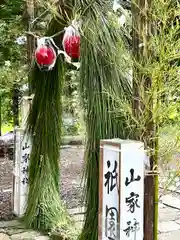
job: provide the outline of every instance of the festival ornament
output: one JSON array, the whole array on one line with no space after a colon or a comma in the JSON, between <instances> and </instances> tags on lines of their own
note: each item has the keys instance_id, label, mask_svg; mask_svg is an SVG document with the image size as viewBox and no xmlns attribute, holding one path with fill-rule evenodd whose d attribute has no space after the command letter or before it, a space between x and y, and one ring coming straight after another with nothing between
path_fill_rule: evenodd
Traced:
<instances>
[{"instance_id":1,"label":"festival ornament","mask_svg":"<svg viewBox=\"0 0 180 240\"><path fill-rule=\"evenodd\" d=\"M77 23L74 22L73 24L65 29L65 33L63 39L63 46L64 50L69 57L71 57L71 60L75 62L79 60L80 56L80 35L78 29Z\"/></svg>"},{"instance_id":2,"label":"festival ornament","mask_svg":"<svg viewBox=\"0 0 180 240\"><path fill-rule=\"evenodd\" d=\"M37 65L41 71L48 71L52 70L56 63L57 57L61 54L63 55L66 62L73 65L78 69L80 67L79 64L79 63L72 62L72 58L64 51L60 50L52 38L53 37L44 37L40 38L37 38L37 48L35 52L35 60L37 64ZM76 54L72 55L75 56L75 55Z\"/></svg>"},{"instance_id":3,"label":"festival ornament","mask_svg":"<svg viewBox=\"0 0 180 240\"><path fill-rule=\"evenodd\" d=\"M58 49L54 42L52 38L46 37L42 37L44 38L37 39L37 48L35 52L35 59L38 66L41 71L48 71L52 70L56 62L58 51Z\"/></svg>"}]
</instances>

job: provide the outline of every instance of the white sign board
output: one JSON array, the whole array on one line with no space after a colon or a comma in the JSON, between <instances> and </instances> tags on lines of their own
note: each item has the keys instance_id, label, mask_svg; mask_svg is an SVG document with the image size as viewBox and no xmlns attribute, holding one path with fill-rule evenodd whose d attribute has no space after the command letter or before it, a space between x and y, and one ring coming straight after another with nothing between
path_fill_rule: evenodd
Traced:
<instances>
[{"instance_id":1,"label":"white sign board","mask_svg":"<svg viewBox=\"0 0 180 240\"><path fill-rule=\"evenodd\" d=\"M143 225L144 185L144 159L145 155L144 150L144 144L140 142L125 140L114 139L112 140L105 140L101 141L100 168L99 195L99 227L98 240L143 240Z\"/></svg>"},{"instance_id":2,"label":"white sign board","mask_svg":"<svg viewBox=\"0 0 180 240\"><path fill-rule=\"evenodd\" d=\"M29 114L30 106L31 108L31 103L33 99L33 98L32 94L31 96L23 96L21 100L20 107L21 105L21 127L24 128L26 127L27 118Z\"/></svg>"},{"instance_id":3,"label":"white sign board","mask_svg":"<svg viewBox=\"0 0 180 240\"><path fill-rule=\"evenodd\" d=\"M128 141L121 144L121 182L120 187L121 185L120 216L120 239L126 240L143 240L144 236L143 232L144 212L144 156L145 158L144 149L144 145L139 142L128 142Z\"/></svg>"},{"instance_id":4,"label":"white sign board","mask_svg":"<svg viewBox=\"0 0 180 240\"><path fill-rule=\"evenodd\" d=\"M22 216L24 213L26 209L26 203L28 191L28 170L29 160L31 149L31 143L29 138L23 135L23 131L22 129L18 129L16 130L15 159L15 168L14 179L15 177L14 184L14 213L18 216Z\"/></svg>"}]
</instances>

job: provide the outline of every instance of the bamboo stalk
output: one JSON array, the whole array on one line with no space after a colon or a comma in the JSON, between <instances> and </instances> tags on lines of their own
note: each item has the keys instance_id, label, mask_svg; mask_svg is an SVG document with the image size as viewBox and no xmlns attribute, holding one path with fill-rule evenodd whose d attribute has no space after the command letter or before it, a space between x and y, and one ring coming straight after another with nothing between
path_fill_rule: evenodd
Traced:
<instances>
[{"instance_id":1,"label":"bamboo stalk","mask_svg":"<svg viewBox=\"0 0 180 240\"><path fill-rule=\"evenodd\" d=\"M134 114L136 118L140 120L143 115L144 111L147 111L147 122L145 126L146 130L143 137L136 134L136 137L141 139L145 142L145 146L154 150L150 158L150 162L151 170L153 170L153 166L157 164L158 159L154 155L154 151L159 149L154 149L157 139L154 138L156 133L154 130L153 113L153 99L149 92L152 86L152 79L147 76L144 82L144 76L139 73L137 69L134 69L135 73L134 76L138 76L138 81L134 77L134 81L133 88L134 88L133 103ZM135 60L141 64L148 58L149 53L147 48L147 44L149 36L150 23L148 18L148 14L149 8L151 4L151 0L135 0L132 5L133 25L133 51ZM144 208L144 240L157 240L158 209L158 175L147 175L145 179L145 185ZM139 102L142 98L142 94L140 91L145 91L145 97L150 99L148 100L149 107L143 105L143 101ZM139 48L141 43L143 47ZM141 85L144 89L140 88Z\"/></svg>"}]
</instances>

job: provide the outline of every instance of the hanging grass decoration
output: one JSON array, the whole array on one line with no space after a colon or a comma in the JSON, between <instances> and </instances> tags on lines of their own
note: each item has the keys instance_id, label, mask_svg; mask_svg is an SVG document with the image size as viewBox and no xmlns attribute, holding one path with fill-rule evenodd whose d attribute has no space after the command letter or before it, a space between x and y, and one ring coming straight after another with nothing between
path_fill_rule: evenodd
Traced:
<instances>
[{"instance_id":1,"label":"hanging grass decoration","mask_svg":"<svg viewBox=\"0 0 180 240\"><path fill-rule=\"evenodd\" d=\"M63 39L63 46L64 50L71 59L74 62L78 62L80 57L80 34L78 30L78 26L76 22L73 22L70 26L66 28L65 33Z\"/></svg>"},{"instance_id":2,"label":"hanging grass decoration","mask_svg":"<svg viewBox=\"0 0 180 240\"><path fill-rule=\"evenodd\" d=\"M115 104L110 94L115 92L122 100L131 95L131 91L130 84L124 76L123 60L124 48L123 51L119 32L109 20L108 13L111 5L109 1L103 0L91 1L93 0L77 0L76 3L81 13L83 21L83 27L81 36L81 53L76 49L76 53L75 57L79 58L81 54L80 81L80 91L85 114L85 118L87 130L87 141L85 158L86 162L85 179L85 199L86 209L85 224L82 233L79 237L80 240L98 240L98 203L99 161L100 139L119 137L126 137L125 120L120 116L114 116ZM71 226L71 222L60 198L59 181L59 156L61 133L62 105L61 99L62 95L62 88L64 76L64 62L62 58L58 57L57 61L51 71L46 72L40 71L36 64L34 71L32 78L32 88L34 95L32 106L28 119L27 127L27 131L32 138L33 143L29 167L29 192L25 220L28 226L38 230L48 231L55 228L60 229L60 239L74 239L75 235L74 233L71 238L62 238L62 231L68 231ZM49 36L63 30L67 22L67 14L70 20L73 8L68 7L70 0L65 1L60 1L60 21L53 20L47 35ZM63 42L63 34L58 39L60 43L60 50ZM74 0L71 5L74 6ZM64 21L61 20L64 15ZM107 95L107 89L110 95ZM72 48L70 48L70 56Z\"/></svg>"},{"instance_id":3,"label":"hanging grass decoration","mask_svg":"<svg viewBox=\"0 0 180 240\"><path fill-rule=\"evenodd\" d=\"M74 228L72 222L60 197L60 158L61 134L62 112L62 92L65 73L64 72L64 61L61 55L60 55L51 71L44 72L40 70L36 63L32 72L31 87L34 96L30 112L28 117L26 130L28 134L32 139L32 149L29 164L29 192L27 200L27 207L23 222L27 225L27 227L47 232L57 232L59 237L58 239L67 240L71 240L75 238ZM66 24L66 20L60 24L57 20L53 19L50 24L47 33L48 37L63 30ZM56 38L56 43L61 48L62 39L58 43Z\"/></svg>"},{"instance_id":4,"label":"hanging grass decoration","mask_svg":"<svg viewBox=\"0 0 180 240\"><path fill-rule=\"evenodd\" d=\"M80 86L80 90L81 98L84 109L87 135L87 139L85 155L85 204L86 208L85 212L85 223L81 234L78 239L81 240L98 240L98 199L99 191L98 187L99 181L99 164L100 142L101 139L121 138L127 138L128 133L126 123L123 114L115 115L116 104L114 100L111 96L114 94L119 97L123 102L126 99L131 100L132 89L131 88L130 83L125 76L129 63L125 59L126 51L121 39L121 33L109 16L107 11L111 11L111 5L110 1L102 0L98 0L94 1L90 0L77 0L82 12L82 18L81 49Z\"/></svg>"},{"instance_id":5,"label":"hanging grass decoration","mask_svg":"<svg viewBox=\"0 0 180 240\"><path fill-rule=\"evenodd\" d=\"M60 175L59 170L59 156L61 133L61 108L62 110L61 102L62 82L64 77L63 68L63 63L61 59L58 59L56 64L52 71L46 72L41 72L37 66L35 66L34 73L32 79L33 90L34 96L30 113L28 118L27 129L30 136L32 136L32 148L29 166L29 192L26 212L25 217L25 221L29 227L36 229L47 231L56 227L60 227L64 225L67 227L70 222L64 206L60 199L59 179Z\"/></svg>"}]
</instances>

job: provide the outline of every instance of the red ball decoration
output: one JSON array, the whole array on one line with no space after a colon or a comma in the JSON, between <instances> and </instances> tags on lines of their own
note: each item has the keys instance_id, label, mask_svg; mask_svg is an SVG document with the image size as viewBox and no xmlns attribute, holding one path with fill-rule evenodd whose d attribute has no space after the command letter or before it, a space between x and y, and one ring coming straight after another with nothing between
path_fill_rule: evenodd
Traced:
<instances>
[{"instance_id":1,"label":"red ball decoration","mask_svg":"<svg viewBox=\"0 0 180 240\"><path fill-rule=\"evenodd\" d=\"M74 27L70 26L66 29L65 35L64 33L63 44L64 50L69 57L71 57L72 60L79 60L80 56L80 35L79 33Z\"/></svg>"},{"instance_id":2,"label":"red ball decoration","mask_svg":"<svg viewBox=\"0 0 180 240\"><path fill-rule=\"evenodd\" d=\"M79 59L80 55L80 36L69 36L71 37L66 37L68 38L64 39L64 49L67 54L73 59Z\"/></svg>"},{"instance_id":3,"label":"red ball decoration","mask_svg":"<svg viewBox=\"0 0 180 240\"><path fill-rule=\"evenodd\" d=\"M41 66L41 65L45 65L49 66L53 64L56 59L56 54L54 50L51 47L43 46L39 48L38 48L35 53L36 60L37 64Z\"/></svg>"}]
</instances>

